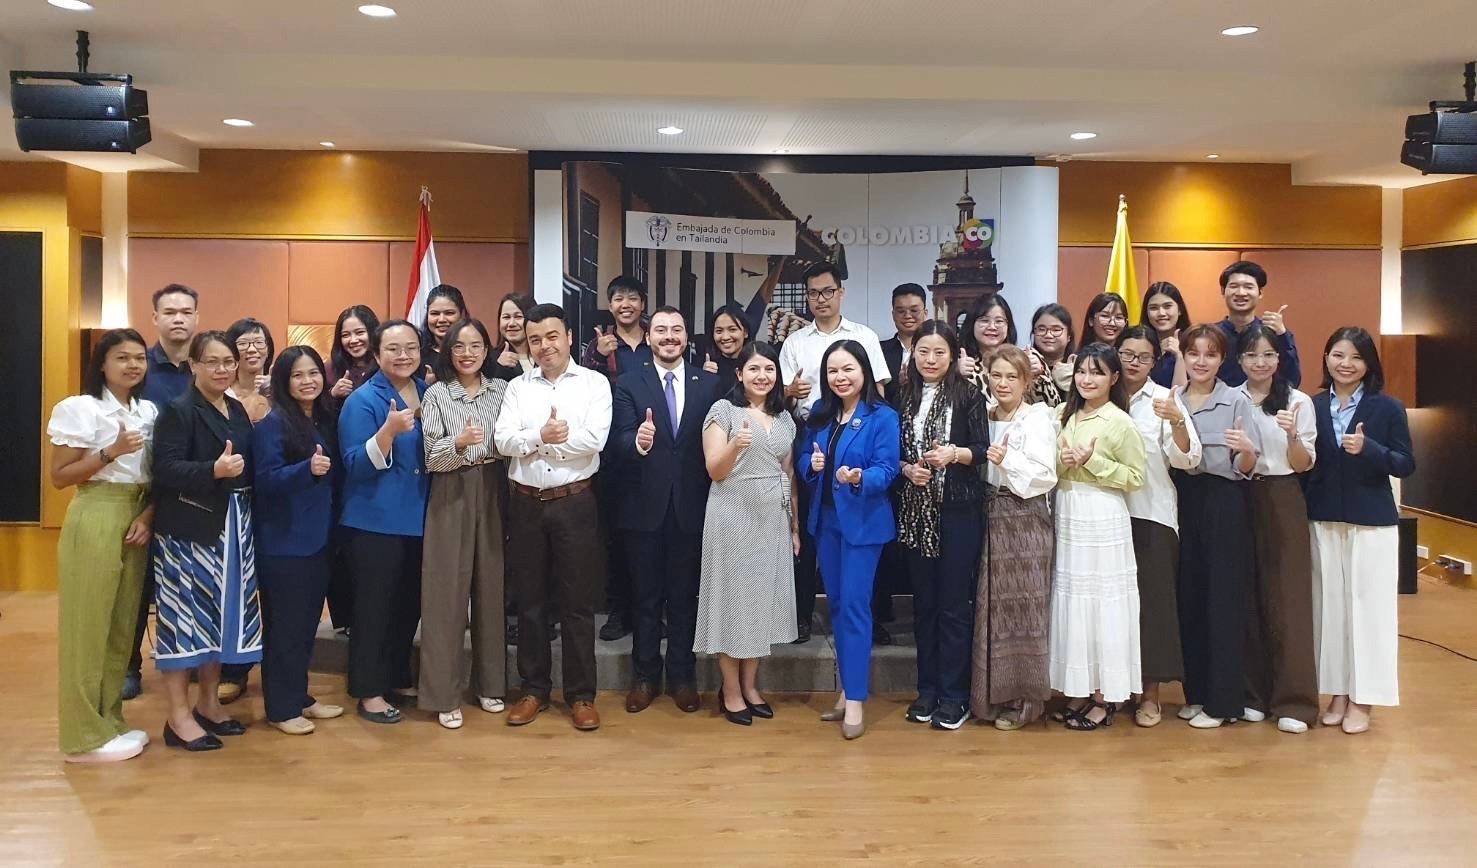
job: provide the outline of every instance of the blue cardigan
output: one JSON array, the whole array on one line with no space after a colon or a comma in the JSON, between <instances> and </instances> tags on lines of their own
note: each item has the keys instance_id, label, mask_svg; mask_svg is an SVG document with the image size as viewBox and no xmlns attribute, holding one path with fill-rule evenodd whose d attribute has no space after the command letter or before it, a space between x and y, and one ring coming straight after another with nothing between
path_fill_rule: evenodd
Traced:
<instances>
[{"instance_id":1,"label":"blue cardigan","mask_svg":"<svg viewBox=\"0 0 1477 868\"><path fill-rule=\"evenodd\" d=\"M266 556L289 557L305 557L320 553L328 543L333 521L335 478L341 469L335 455L335 446L315 431L315 439L333 461L332 471L324 476L314 476L310 469L310 458L288 464L285 457L286 439L286 423L279 409L274 409L253 428L254 475L253 516L257 552Z\"/></svg>"},{"instance_id":2,"label":"blue cardigan","mask_svg":"<svg viewBox=\"0 0 1477 868\"><path fill-rule=\"evenodd\" d=\"M392 445L389 466L383 470L375 468L366 450L366 442L373 437L387 418L392 400L399 406L405 403L381 370L345 399L338 422L341 456L344 478L340 524L346 527L383 534L418 537L423 536L429 485L425 470L421 421L418 416L412 430L396 437ZM427 385L418 378L413 380L418 394L423 396Z\"/></svg>"},{"instance_id":3,"label":"blue cardigan","mask_svg":"<svg viewBox=\"0 0 1477 868\"><path fill-rule=\"evenodd\" d=\"M1325 389L1312 397L1317 422L1316 461L1306 480L1305 494L1309 519L1313 521L1340 522L1370 526L1390 526L1398 523L1398 514L1388 477L1406 478L1414 472L1415 464L1405 408L1398 400L1385 394L1366 390L1355 409L1350 426L1364 425L1365 445L1360 455L1351 455L1343 450L1340 435L1333 427L1329 392Z\"/></svg>"},{"instance_id":4,"label":"blue cardigan","mask_svg":"<svg viewBox=\"0 0 1477 868\"><path fill-rule=\"evenodd\" d=\"M817 445L826 453L835 422L821 429L807 429L799 440L800 448L795 457L796 468L812 495L807 530L813 538L817 535L822 508L821 484L832 486L835 509L845 542L854 545L880 545L895 539L896 531L889 490L900 471L900 422L896 411L880 401L872 408L862 401L838 440L834 461L819 475L812 470L810 457ZM836 481L835 472L840 465L863 469L860 486L844 485Z\"/></svg>"}]
</instances>

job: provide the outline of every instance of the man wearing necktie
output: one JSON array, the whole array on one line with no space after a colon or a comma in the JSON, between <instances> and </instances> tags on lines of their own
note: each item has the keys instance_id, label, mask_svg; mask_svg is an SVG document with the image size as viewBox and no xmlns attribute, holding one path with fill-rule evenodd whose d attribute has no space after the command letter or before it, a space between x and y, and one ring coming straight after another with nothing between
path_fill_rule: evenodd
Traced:
<instances>
[{"instance_id":1,"label":"man wearing necktie","mask_svg":"<svg viewBox=\"0 0 1477 868\"><path fill-rule=\"evenodd\" d=\"M653 359L616 379L610 452L620 463L621 484L612 524L616 532L627 534L626 547L635 588L635 616L632 659L633 683L625 708L633 713L646 709L661 691L665 667L666 689L680 709L691 713L699 708L693 647L704 513L709 485L702 445L702 421L719 396L717 376L683 364L689 339L683 314L674 307L662 307L652 314L648 337ZM661 620L665 603L668 635L664 668L661 650Z\"/></svg>"}]
</instances>

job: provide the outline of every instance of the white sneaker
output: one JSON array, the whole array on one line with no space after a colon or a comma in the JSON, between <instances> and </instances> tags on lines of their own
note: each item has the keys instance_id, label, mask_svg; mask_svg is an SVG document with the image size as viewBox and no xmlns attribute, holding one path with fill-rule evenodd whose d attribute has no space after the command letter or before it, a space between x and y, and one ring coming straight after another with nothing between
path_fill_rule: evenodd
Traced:
<instances>
[{"instance_id":1,"label":"white sneaker","mask_svg":"<svg viewBox=\"0 0 1477 868\"><path fill-rule=\"evenodd\" d=\"M1189 722L1189 726L1200 729L1209 729L1221 727L1223 723L1223 719L1210 716L1201 710Z\"/></svg>"},{"instance_id":2,"label":"white sneaker","mask_svg":"<svg viewBox=\"0 0 1477 868\"><path fill-rule=\"evenodd\" d=\"M443 712L438 714L438 722L445 728L454 730L463 727L464 719L460 708L449 712Z\"/></svg>"},{"instance_id":3,"label":"white sneaker","mask_svg":"<svg viewBox=\"0 0 1477 868\"><path fill-rule=\"evenodd\" d=\"M1201 713L1203 706L1186 704L1180 707L1177 713L1177 717L1182 720L1191 720Z\"/></svg>"},{"instance_id":4,"label":"white sneaker","mask_svg":"<svg viewBox=\"0 0 1477 868\"><path fill-rule=\"evenodd\" d=\"M1308 725L1300 720L1287 717L1280 717L1277 722L1277 727L1280 731L1293 734L1302 734L1308 731Z\"/></svg>"},{"instance_id":5,"label":"white sneaker","mask_svg":"<svg viewBox=\"0 0 1477 868\"><path fill-rule=\"evenodd\" d=\"M137 756L143 751L143 745L126 736L121 735L115 737L102 746L91 751L79 754L70 754L65 757L66 762L73 763L105 763L123 761Z\"/></svg>"},{"instance_id":6,"label":"white sneaker","mask_svg":"<svg viewBox=\"0 0 1477 868\"><path fill-rule=\"evenodd\" d=\"M142 747L147 747L150 742L149 736L144 730L134 729L122 734L122 738L130 739L138 743Z\"/></svg>"},{"instance_id":7,"label":"white sneaker","mask_svg":"<svg viewBox=\"0 0 1477 868\"><path fill-rule=\"evenodd\" d=\"M501 697L479 697L480 708L484 711L490 713L502 713L505 709L505 700Z\"/></svg>"},{"instance_id":8,"label":"white sneaker","mask_svg":"<svg viewBox=\"0 0 1477 868\"><path fill-rule=\"evenodd\" d=\"M1265 721L1267 715L1259 710L1249 707L1244 707L1243 712L1242 719L1253 723Z\"/></svg>"}]
</instances>

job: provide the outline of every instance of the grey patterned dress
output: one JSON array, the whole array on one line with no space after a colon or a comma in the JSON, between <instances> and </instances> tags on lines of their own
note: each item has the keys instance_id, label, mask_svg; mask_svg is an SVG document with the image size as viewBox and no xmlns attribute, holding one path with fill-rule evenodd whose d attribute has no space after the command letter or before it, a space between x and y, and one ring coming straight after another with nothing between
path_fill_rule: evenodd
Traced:
<instances>
[{"instance_id":1,"label":"grey patterned dress","mask_svg":"<svg viewBox=\"0 0 1477 868\"><path fill-rule=\"evenodd\" d=\"M704 524L700 585L694 651L709 654L721 653L744 659L769 656L772 645L790 642L797 637L797 626L790 527L790 489L782 464L795 439L794 422L787 413L776 415L767 436L762 426L751 420L753 440L724 480L711 484ZM720 425L730 438L738 431L749 412L721 399L708 412L702 428Z\"/></svg>"}]
</instances>

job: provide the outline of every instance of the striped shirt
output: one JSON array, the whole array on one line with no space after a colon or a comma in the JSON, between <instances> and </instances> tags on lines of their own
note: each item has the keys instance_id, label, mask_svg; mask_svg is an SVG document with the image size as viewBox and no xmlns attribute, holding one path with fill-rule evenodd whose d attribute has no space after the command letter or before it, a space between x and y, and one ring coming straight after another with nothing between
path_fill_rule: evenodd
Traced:
<instances>
[{"instance_id":1,"label":"striped shirt","mask_svg":"<svg viewBox=\"0 0 1477 868\"><path fill-rule=\"evenodd\" d=\"M482 375L480 388L475 396L470 395L458 380L440 381L427 388L422 400L421 415L427 472L447 472L501 458L493 445L493 432L503 401L507 386L505 382ZM458 452L454 440L463 430L468 420L483 430L483 441Z\"/></svg>"}]
</instances>

